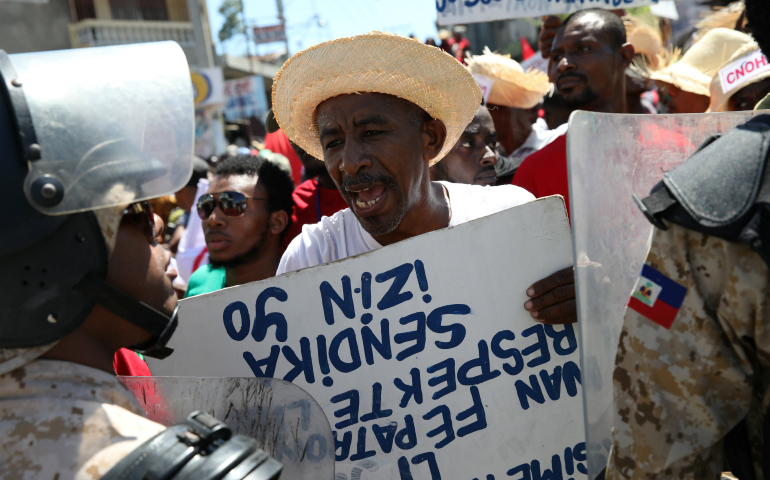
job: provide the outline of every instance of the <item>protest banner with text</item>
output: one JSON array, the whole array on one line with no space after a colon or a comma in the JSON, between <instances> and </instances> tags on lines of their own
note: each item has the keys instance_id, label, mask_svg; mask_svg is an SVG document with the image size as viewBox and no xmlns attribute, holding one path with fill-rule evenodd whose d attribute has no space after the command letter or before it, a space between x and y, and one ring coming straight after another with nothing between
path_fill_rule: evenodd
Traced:
<instances>
[{"instance_id":1,"label":"protest banner with text","mask_svg":"<svg viewBox=\"0 0 770 480\"><path fill-rule=\"evenodd\" d=\"M276 377L296 383L313 396L326 413L334 432L334 446L313 445L307 454L318 459L335 454L337 479L475 479L586 478L581 374L576 330L573 325L553 326L536 323L524 308L527 288L536 281L572 264L570 229L562 197L549 197L448 229L428 233L360 256L181 301L179 328L170 345L176 352L166 360L150 362L154 376Z\"/></svg>"},{"instance_id":2,"label":"protest banner with text","mask_svg":"<svg viewBox=\"0 0 770 480\"><path fill-rule=\"evenodd\" d=\"M439 25L450 25L492 21L516 18L538 18L544 15L552 15L569 14L579 10L591 8L620 9L654 5L658 5L658 0L435 0Z\"/></svg>"}]
</instances>

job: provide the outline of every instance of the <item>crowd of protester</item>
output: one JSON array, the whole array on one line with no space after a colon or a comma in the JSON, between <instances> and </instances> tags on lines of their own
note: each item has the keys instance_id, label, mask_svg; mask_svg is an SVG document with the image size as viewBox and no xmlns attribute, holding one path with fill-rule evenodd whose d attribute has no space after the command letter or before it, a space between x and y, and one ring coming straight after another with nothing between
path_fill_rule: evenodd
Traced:
<instances>
[{"instance_id":1,"label":"crowd of protester","mask_svg":"<svg viewBox=\"0 0 770 480\"><path fill-rule=\"evenodd\" d=\"M584 10L563 21L558 17L547 17L542 24L539 45L542 56L551 59L549 72L526 71L508 55L499 55L485 48L483 54L474 56L463 25L439 31L438 41L428 37L424 43L440 48L467 66L470 72L495 82L484 103L445 159L430 168L432 180L483 185L516 184L538 197L560 194L569 206L566 160L567 125L570 113L576 109L610 113L695 113L751 109L770 92L770 74L759 74L728 95L723 93L718 72L725 66L757 54L759 48L747 30L740 1L701 21L684 51L670 45L665 22L653 16L632 16L622 11ZM303 228L348 207L323 163L291 142L277 124L271 110L266 123L267 134L262 142L254 142L252 148L231 146L221 155L205 161L196 157L190 183L176 194L174 199L158 199L153 203L167 225L163 240L175 255L191 215L199 214L205 245L194 266L195 275L176 281L181 295L190 296L274 276L282 252ZM209 182L205 202L198 188L201 178ZM224 205L232 205L230 212L222 214Z\"/></svg>"},{"instance_id":2,"label":"crowd of protester","mask_svg":"<svg viewBox=\"0 0 770 480\"><path fill-rule=\"evenodd\" d=\"M96 209L89 228L101 231L107 248L93 248L110 261L100 295L112 288L129 293L131 309L167 323L157 334L144 323L126 323L120 301L112 300L114 310L93 310L86 321L40 348L0 349L16 391L25 389L25 375L49 375L43 366L31 363L36 357L73 363L72 376L82 375L75 369L90 366L108 372L110 359L117 375L153 375L137 350L163 358L168 355L163 332L176 320L176 301L365 253L421 234L457 225L547 196L562 195L570 216L567 158L568 118L573 111L651 115L737 111L770 108L770 67L761 47L768 48L768 29L752 29L739 2L703 20L688 40L675 47L664 22L652 16L634 16L618 10L584 9L569 16L543 18L538 45L541 55L549 60L547 71L527 70L509 56L483 49L475 56L461 24L417 45L410 39L377 32L317 46L315 58L301 52L283 66L275 81L273 109L267 114L265 138L251 143L242 139L214 158L194 158L189 181L172 195L110 209ZM577 322L573 268L568 267L530 285L524 307L535 321L549 325ZM337 77L328 74L362 50L392 53L386 56L377 53L378 72L391 73L370 78L348 64L357 90L328 95ZM431 69L403 59L414 52L420 61L434 62ZM417 89L400 80L399 75L431 88ZM687 141L663 135L658 142ZM45 322L55 326L58 317L51 313ZM636 367L636 358L628 357L629 371ZM484 89L481 104L475 79ZM70 236L82 243L87 238L79 233ZM309 88L317 79L325 88Z\"/></svg>"},{"instance_id":3,"label":"crowd of protester","mask_svg":"<svg viewBox=\"0 0 770 480\"><path fill-rule=\"evenodd\" d=\"M742 17L740 2L701 21L684 50L672 46L665 23L652 15L634 16L618 10L582 10L566 18L548 17L543 20L538 45L543 57L551 59L548 71L524 70L517 61L484 48L482 55L473 55L463 25L439 31L438 42L430 37L423 42L451 54L473 74L494 82L484 101L445 158L430 167L430 180L487 186L513 184L538 197L562 195L569 211L569 196L566 153L569 115L576 110L611 113L665 114L749 110L770 93L770 73L756 74L738 88L725 94L720 83L719 70L743 59L753 59L760 50ZM267 136L249 147L232 145L222 155L206 160L195 158L191 180L171 198L156 199L152 204L168 226L159 238L176 255L185 235L196 240L194 255L176 259L180 274L174 284L181 299L271 277L277 274L283 253L307 225L313 225L351 206L323 162L292 142L280 128L271 109L266 122ZM116 357L115 367L122 373L149 372L124 349Z\"/></svg>"}]
</instances>

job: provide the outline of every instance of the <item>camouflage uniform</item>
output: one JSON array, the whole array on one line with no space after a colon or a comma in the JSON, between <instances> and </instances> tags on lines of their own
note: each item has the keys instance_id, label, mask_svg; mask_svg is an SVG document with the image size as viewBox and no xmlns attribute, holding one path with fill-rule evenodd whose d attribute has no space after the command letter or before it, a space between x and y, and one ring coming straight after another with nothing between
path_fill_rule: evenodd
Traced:
<instances>
[{"instance_id":1,"label":"camouflage uniform","mask_svg":"<svg viewBox=\"0 0 770 480\"><path fill-rule=\"evenodd\" d=\"M87 480L98 479L128 453L165 428L144 418L136 400L114 376L100 370L74 363L52 360L36 360L0 376L0 477L6 480L29 479L64 480L72 479Z\"/></svg>"},{"instance_id":2,"label":"camouflage uniform","mask_svg":"<svg viewBox=\"0 0 770 480\"><path fill-rule=\"evenodd\" d=\"M770 324L768 268L761 258L746 245L731 243L671 224L666 231L655 229L646 264L688 289L672 325L668 329L627 307L620 339L614 374L615 415L612 450L607 470L607 479L640 478L717 479L723 466L722 438L746 416L757 478L763 478L761 470L762 421L770 400Z\"/></svg>"}]
</instances>

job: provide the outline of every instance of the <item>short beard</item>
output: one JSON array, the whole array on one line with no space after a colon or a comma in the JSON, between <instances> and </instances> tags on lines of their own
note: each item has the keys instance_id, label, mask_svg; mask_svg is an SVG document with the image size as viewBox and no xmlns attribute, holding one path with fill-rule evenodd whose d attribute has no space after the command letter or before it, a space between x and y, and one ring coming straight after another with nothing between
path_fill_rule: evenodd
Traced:
<instances>
[{"instance_id":1,"label":"short beard","mask_svg":"<svg viewBox=\"0 0 770 480\"><path fill-rule=\"evenodd\" d=\"M348 176L344 178L339 188L340 192L349 204L353 204L355 201L354 195L347 191L346 187L352 185L373 185L376 183L384 184L396 198L396 207L395 216L389 220L382 219L379 215L363 219L357 216L355 208L350 208L358 219L361 226L372 236L381 236L392 232L399 226L405 215L407 210L407 202L405 197L396 183L392 178L384 175L375 176L367 173L362 173L355 176Z\"/></svg>"},{"instance_id":2,"label":"short beard","mask_svg":"<svg viewBox=\"0 0 770 480\"><path fill-rule=\"evenodd\" d=\"M580 109L596 101L600 97L594 91L587 87L581 93L581 94L574 96L570 99L563 96L564 100L564 104L571 110L575 110Z\"/></svg>"},{"instance_id":3,"label":"short beard","mask_svg":"<svg viewBox=\"0 0 770 480\"><path fill-rule=\"evenodd\" d=\"M209 256L209 262L212 268L221 268L230 269L251 263L258 258L267 233L267 226L259 233L259 237L254 245L246 252L228 260L218 261Z\"/></svg>"},{"instance_id":4,"label":"short beard","mask_svg":"<svg viewBox=\"0 0 770 480\"><path fill-rule=\"evenodd\" d=\"M590 104L600 97L588 86L588 78L586 75L579 73L566 73L558 76L556 80L557 84L562 78L571 77L583 80L586 86L581 94L573 96L569 100L564 93L559 92L564 100L565 106L571 110L579 109Z\"/></svg>"}]
</instances>

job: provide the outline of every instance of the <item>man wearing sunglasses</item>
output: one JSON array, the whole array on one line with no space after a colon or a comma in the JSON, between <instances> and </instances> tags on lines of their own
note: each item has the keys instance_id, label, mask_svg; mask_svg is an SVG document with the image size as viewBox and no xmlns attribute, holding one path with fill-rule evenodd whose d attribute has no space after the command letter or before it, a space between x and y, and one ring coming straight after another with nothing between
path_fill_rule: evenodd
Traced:
<instances>
[{"instance_id":1,"label":"man wearing sunglasses","mask_svg":"<svg viewBox=\"0 0 770 480\"><path fill-rule=\"evenodd\" d=\"M239 155L225 160L217 166L216 174L206 193L197 200L197 212L201 219L209 255L210 263L198 269L189 279L186 297L207 293L227 287L266 279L275 275L282 252L281 243L290 224L293 205L292 193L294 185L290 173L276 163L264 158L250 155Z\"/></svg>"}]
</instances>

